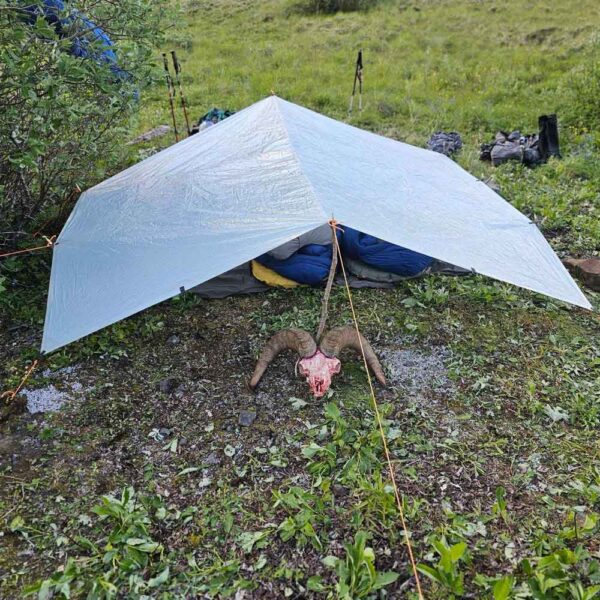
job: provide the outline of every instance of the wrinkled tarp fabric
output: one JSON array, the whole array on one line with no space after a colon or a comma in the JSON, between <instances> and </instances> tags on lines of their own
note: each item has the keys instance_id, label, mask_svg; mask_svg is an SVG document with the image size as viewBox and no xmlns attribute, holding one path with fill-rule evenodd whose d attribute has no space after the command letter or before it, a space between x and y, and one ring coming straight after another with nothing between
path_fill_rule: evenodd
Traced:
<instances>
[{"instance_id":1,"label":"wrinkled tarp fabric","mask_svg":"<svg viewBox=\"0 0 600 600\"><path fill-rule=\"evenodd\" d=\"M393 273L402 277L414 277L422 272L432 264L432 258L394 244L389 243L367 234L362 233L347 226L341 238L341 248L343 255L385 272Z\"/></svg>"},{"instance_id":2,"label":"wrinkled tarp fabric","mask_svg":"<svg viewBox=\"0 0 600 600\"><path fill-rule=\"evenodd\" d=\"M55 244L42 349L48 352L210 279L327 223L332 216L344 225L417 252L584 307L591 306L534 224L489 188L445 156L357 129L271 95L213 126L201 134L187 138L84 192Z\"/></svg>"}]
</instances>

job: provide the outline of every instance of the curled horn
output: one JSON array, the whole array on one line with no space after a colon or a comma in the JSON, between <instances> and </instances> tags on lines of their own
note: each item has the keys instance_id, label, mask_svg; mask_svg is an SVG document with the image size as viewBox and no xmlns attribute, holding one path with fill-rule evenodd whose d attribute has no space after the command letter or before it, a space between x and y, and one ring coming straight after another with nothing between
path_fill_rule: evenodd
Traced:
<instances>
[{"instance_id":1,"label":"curled horn","mask_svg":"<svg viewBox=\"0 0 600 600\"><path fill-rule=\"evenodd\" d=\"M253 374L249 384L250 388L254 389L257 385L271 361L284 349L291 349L296 351L302 358L311 356L315 353L317 348L314 339L308 332L298 329L286 329L277 333L270 338L264 347L258 360Z\"/></svg>"},{"instance_id":2,"label":"curled horn","mask_svg":"<svg viewBox=\"0 0 600 600\"><path fill-rule=\"evenodd\" d=\"M327 332L322 338L320 342L320 348L323 353L330 357L337 356L344 348L349 347L361 353L361 345L359 341L359 335L354 327L347 326L335 328ZM368 341L361 334L360 337L368 366L374 374L378 381L385 387L386 381L381 365Z\"/></svg>"}]
</instances>

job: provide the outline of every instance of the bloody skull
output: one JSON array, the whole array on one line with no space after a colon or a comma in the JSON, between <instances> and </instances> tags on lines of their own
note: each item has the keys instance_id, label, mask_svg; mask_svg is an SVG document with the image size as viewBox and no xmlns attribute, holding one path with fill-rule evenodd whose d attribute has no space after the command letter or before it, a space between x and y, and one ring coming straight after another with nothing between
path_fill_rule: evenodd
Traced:
<instances>
[{"instance_id":1,"label":"bloody skull","mask_svg":"<svg viewBox=\"0 0 600 600\"><path fill-rule=\"evenodd\" d=\"M341 369L341 361L336 357L329 357L324 354L318 349L315 354L309 357L301 358L298 362L298 369L300 374L305 377L308 384L315 398L320 398L327 392L331 384L332 376L339 373Z\"/></svg>"}]
</instances>

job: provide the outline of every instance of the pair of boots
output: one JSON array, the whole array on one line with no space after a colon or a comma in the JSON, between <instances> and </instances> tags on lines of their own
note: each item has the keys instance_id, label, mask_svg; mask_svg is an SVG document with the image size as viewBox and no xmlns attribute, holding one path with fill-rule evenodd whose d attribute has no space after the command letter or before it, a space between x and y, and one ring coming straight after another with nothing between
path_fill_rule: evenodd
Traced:
<instances>
[{"instance_id":1,"label":"pair of boots","mask_svg":"<svg viewBox=\"0 0 600 600\"><path fill-rule=\"evenodd\" d=\"M556 113L549 115L543 115L538 118L539 132L539 149L541 156L544 161L551 157L555 157L560 158L559 141L557 121Z\"/></svg>"}]
</instances>

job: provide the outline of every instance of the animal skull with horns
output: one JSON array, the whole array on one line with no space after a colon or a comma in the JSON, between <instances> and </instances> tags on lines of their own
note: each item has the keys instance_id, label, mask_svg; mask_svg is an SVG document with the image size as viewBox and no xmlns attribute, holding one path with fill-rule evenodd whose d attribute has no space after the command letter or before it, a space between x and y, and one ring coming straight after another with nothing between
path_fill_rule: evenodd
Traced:
<instances>
[{"instance_id":1,"label":"animal skull with horns","mask_svg":"<svg viewBox=\"0 0 600 600\"><path fill-rule=\"evenodd\" d=\"M339 327L326 332L322 337L318 346L310 333L300 329L288 329L280 331L271 337L265 346L258 360L253 374L249 384L251 388L255 389L271 361L282 351L286 349L291 349L297 352L300 357L297 364L300 374L305 377L315 398L321 398L330 387L332 376L340 372L341 368L341 363L337 356L345 348L351 348L359 352L363 349L369 367L379 382L385 386L386 382L381 365L367 340L352 327Z\"/></svg>"}]
</instances>

